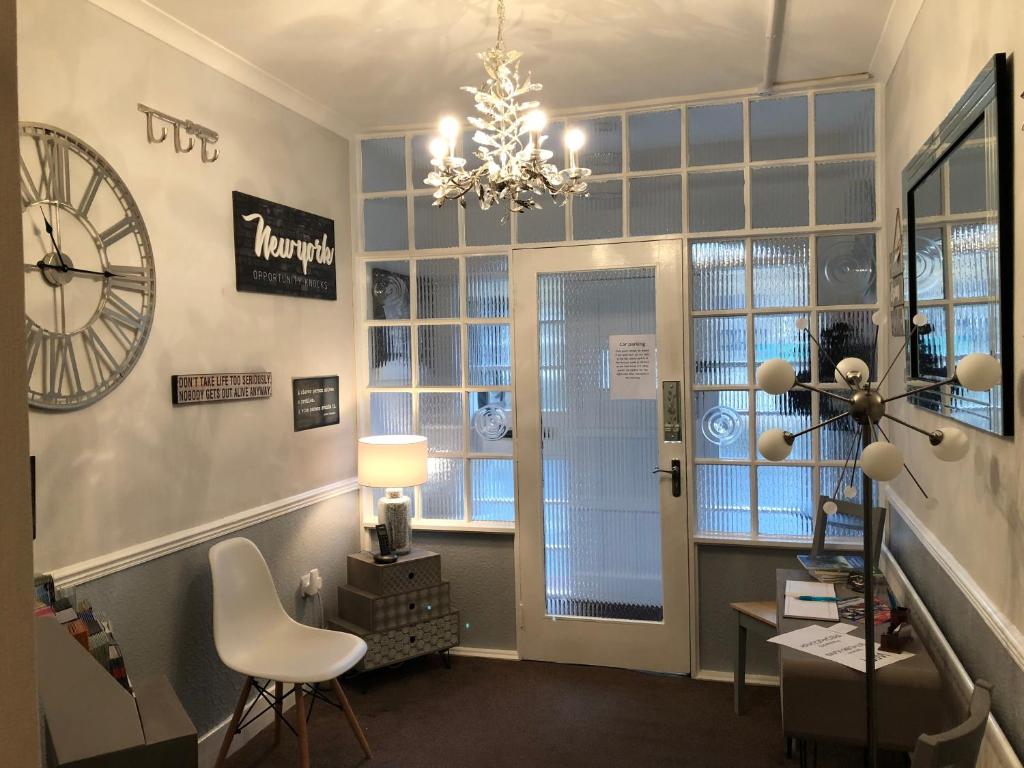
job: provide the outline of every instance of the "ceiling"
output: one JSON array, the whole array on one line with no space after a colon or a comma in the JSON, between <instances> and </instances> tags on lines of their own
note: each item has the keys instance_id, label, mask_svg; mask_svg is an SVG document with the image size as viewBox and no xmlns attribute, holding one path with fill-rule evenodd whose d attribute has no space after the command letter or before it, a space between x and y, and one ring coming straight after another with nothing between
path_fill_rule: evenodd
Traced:
<instances>
[{"instance_id":1,"label":"ceiling","mask_svg":"<svg viewBox=\"0 0 1024 768\"><path fill-rule=\"evenodd\" d=\"M483 72L475 54L492 46L496 32L495 0L219 0L148 0L154 6L365 130L390 126L432 123L444 111L468 112L472 99L457 88L481 83ZM539 98L551 111L754 88L763 78L770 0L507 0L506 46L524 52L524 64L545 87ZM894 0L830 1L788 0L778 76L780 82L862 73L868 70Z\"/></svg>"}]
</instances>

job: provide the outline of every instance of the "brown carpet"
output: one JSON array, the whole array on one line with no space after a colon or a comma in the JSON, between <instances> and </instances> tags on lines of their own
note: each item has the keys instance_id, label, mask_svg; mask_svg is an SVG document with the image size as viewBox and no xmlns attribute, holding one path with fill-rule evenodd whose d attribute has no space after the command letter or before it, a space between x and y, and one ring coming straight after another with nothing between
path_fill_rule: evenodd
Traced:
<instances>
[{"instance_id":1,"label":"brown carpet","mask_svg":"<svg viewBox=\"0 0 1024 768\"><path fill-rule=\"evenodd\" d=\"M368 689L363 694L359 678L344 686L374 751L374 760L365 760L341 712L318 701L309 724L311 766L383 768L492 768L546 766L571 767L692 766L702 768L749 766L798 766L797 759L786 760L781 733L778 692L775 688L747 687L749 710L739 718L732 713L732 685L613 669L532 662L512 662L456 657L448 671L435 656L364 676ZM285 727L279 746L272 746L272 728L263 730L226 762L229 768L281 768L299 765L295 739ZM859 750L821 748L817 766L852 768L863 763ZM885 760L882 764L899 765L899 761Z\"/></svg>"}]
</instances>

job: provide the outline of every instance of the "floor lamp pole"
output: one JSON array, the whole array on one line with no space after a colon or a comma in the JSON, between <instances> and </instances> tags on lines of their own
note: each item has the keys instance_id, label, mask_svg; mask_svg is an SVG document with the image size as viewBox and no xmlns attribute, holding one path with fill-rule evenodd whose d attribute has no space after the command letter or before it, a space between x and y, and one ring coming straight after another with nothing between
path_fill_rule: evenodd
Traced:
<instances>
[{"instance_id":1,"label":"floor lamp pole","mask_svg":"<svg viewBox=\"0 0 1024 768\"><path fill-rule=\"evenodd\" d=\"M863 524L864 544L865 661L866 737L865 768L877 768L877 743L875 709L875 671L874 570L875 566L874 557L875 547L874 543L872 481L866 472L862 472ZM870 418L866 418L861 425L862 435L862 447L866 449L872 442L872 424Z\"/></svg>"}]
</instances>

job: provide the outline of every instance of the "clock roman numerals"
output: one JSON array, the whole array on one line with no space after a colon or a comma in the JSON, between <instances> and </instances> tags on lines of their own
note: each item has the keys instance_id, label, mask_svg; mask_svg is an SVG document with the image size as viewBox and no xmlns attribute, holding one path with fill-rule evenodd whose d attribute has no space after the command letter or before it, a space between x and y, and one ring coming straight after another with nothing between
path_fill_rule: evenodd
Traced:
<instances>
[{"instance_id":1,"label":"clock roman numerals","mask_svg":"<svg viewBox=\"0 0 1024 768\"><path fill-rule=\"evenodd\" d=\"M143 324L143 316L135 307L111 290L106 297L100 311L100 317L109 330L127 349L141 329Z\"/></svg>"},{"instance_id":2,"label":"clock roman numerals","mask_svg":"<svg viewBox=\"0 0 1024 768\"><path fill-rule=\"evenodd\" d=\"M129 215L123 219L112 225L102 232L98 236L103 248L108 249L124 237L136 231L136 223L133 216Z\"/></svg>"},{"instance_id":3,"label":"clock roman numerals","mask_svg":"<svg viewBox=\"0 0 1024 768\"><path fill-rule=\"evenodd\" d=\"M35 202L43 201L70 206L71 192L70 165L70 155L68 147L63 143L50 136L34 137L35 153L39 173L33 173L23 155L21 161L21 188L23 205L29 205Z\"/></svg>"},{"instance_id":4,"label":"clock roman numerals","mask_svg":"<svg viewBox=\"0 0 1024 768\"><path fill-rule=\"evenodd\" d=\"M89 181L84 188L81 198L77 206L78 215L83 218L87 218L94 201L102 183L103 178L99 171L94 169Z\"/></svg>"}]
</instances>

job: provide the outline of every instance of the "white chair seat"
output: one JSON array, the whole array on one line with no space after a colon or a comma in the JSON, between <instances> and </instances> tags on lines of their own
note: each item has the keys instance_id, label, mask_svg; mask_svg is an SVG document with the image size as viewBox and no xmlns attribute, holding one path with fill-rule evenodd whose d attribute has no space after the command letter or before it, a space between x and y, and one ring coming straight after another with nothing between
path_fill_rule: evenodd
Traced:
<instances>
[{"instance_id":1,"label":"white chair seat","mask_svg":"<svg viewBox=\"0 0 1024 768\"><path fill-rule=\"evenodd\" d=\"M223 655L222 661L231 669L247 676L290 683L314 683L326 681L344 674L359 662L367 652L367 644L360 638L351 634L315 628L294 622L279 624L261 635L259 642Z\"/></svg>"}]
</instances>

